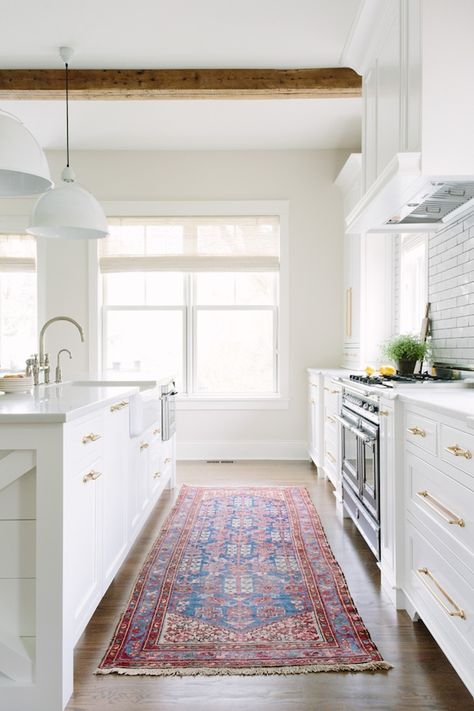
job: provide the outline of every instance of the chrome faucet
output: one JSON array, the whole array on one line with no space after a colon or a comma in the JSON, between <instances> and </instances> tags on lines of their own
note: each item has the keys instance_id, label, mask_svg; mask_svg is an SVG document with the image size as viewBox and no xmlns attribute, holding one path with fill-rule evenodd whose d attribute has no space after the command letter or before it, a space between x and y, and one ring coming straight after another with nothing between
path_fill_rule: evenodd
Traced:
<instances>
[{"instance_id":1,"label":"chrome faucet","mask_svg":"<svg viewBox=\"0 0 474 711\"><path fill-rule=\"evenodd\" d=\"M44 372L44 383L48 385L50 377L50 368L49 355L44 352L44 347L45 333L48 327L53 323L57 321L66 321L72 323L78 330L82 342L84 342L84 333L83 329L75 319L67 316L58 316L50 319L45 323L41 329L39 337L39 358L37 353L27 362L27 366L30 367L34 377L34 384L36 385L40 384L40 373Z\"/></svg>"}]
</instances>

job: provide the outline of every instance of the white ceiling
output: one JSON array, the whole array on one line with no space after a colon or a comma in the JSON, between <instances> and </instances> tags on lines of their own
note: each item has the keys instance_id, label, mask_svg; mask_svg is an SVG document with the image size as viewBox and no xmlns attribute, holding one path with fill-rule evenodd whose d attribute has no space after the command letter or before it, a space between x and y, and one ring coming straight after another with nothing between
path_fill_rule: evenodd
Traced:
<instances>
[{"instance_id":1,"label":"white ceiling","mask_svg":"<svg viewBox=\"0 0 474 711\"><path fill-rule=\"evenodd\" d=\"M71 68L151 68L272 67L276 68L338 66L344 45L359 8L360 0L184 0L85 0L74 4L63 0L27 0L21 3L12 3L3 11L4 29L0 50L0 68L61 68L57 50L60 44L75 48ZM75 101L71 103L71 141L73 149L218 149L359 148L361 99L325 99L318 100L190 101L95 102ZM15 102L0 102L0 107L18 115L33 132L46 149L64 148L64 108L60 102Z\"/></svg>"}]
</instances>

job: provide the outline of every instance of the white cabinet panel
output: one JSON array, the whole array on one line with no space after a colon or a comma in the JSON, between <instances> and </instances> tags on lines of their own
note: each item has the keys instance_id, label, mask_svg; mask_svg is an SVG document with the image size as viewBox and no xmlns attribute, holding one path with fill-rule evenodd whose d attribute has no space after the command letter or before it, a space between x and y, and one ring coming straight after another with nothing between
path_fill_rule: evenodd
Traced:
<instances>
[{"instance_id":1,"label":"white cabinet panel","mask_svg":"<svg viewBox=\"0 0 474 711\"><path fill-rule=\"evenodd\" d=\"M106 413L105 418L104 464L103 487L103 555L104 591L108 586L118 569L127 545L127 518L126 514L128 457L128 435L129 415L127 407L120 409L113 409Z\"/></svg>"},{"instance_id":2,"label":"white cabinet panel","mask_svg":"<svg viewBox=\"0 0 474 711\"><path fill-rule=\"evenodd\" d=\"M72 476L69 492L71 499L70 514L72 518L70 525L73 532L75 549L70 567L70 573L72 577L70 588L73 596L72 605L74 618L75 640L81 634L102 595L101 574L101 537L102 509L102 471L103 461L98 459Z\"/></svg>"},{"instance_id":3,"label":"white cabinet panel","mask_svg":"<svg viewBox=\"0 0 474 711\"><path fill-rule=\"evenodd\" d=\"M400 51L399 17L395 16L393 20L377 59L376 109L377 113L376 124L376 156L375 161L377 178L400 149Z\"/></svg>"}]
</instances>

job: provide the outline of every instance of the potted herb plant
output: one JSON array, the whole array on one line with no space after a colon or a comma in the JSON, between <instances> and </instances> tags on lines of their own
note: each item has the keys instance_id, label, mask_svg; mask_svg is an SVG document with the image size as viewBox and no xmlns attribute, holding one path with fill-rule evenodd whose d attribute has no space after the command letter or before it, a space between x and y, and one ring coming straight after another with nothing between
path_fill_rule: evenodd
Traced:
<instances>
[{"instance_id":1,"label":"potted herb plant","mask_svg":"<svg viewBox=\"0 0 474 711\"><path fill-rule=\"evenodd\" d=\"M396 363L397 370L400 375L412 375L417 361L422 361L427 353L427 344L418 337L407 334L396 336L383 346L383 352L385 356Z\"/></svg>"}]
</instances>

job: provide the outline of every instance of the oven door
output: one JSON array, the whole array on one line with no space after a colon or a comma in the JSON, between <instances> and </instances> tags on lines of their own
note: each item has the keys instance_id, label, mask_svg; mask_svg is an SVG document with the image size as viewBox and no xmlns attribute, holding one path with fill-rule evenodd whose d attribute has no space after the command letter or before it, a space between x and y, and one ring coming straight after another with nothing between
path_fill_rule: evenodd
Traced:
<instances>
[{"instance_id":1,"label":"oven door","mask_svg":"<svg viewBox=\"0 0 474 711\"><path fill-rule=\"evenodd\" d=\"M341 416L337 418L341 426L341 449L342 475L351 486L355 492L359 493L360 487L358 475L359 445L359 439L355 433L359 419L356 415L343 407L342 409Z\"/></svg>"},{"instance_id":2,"label":"oven door","mask_svg":"<svg viewBox=\"0 0 474 711\"><path fill-rule=\"evenodd\" d=\"M362 420L360 427L364 435L360 440L360 496L365 506L375 519L379 522L379 446L378 427Z\"/></svg>"}]
</instances>

